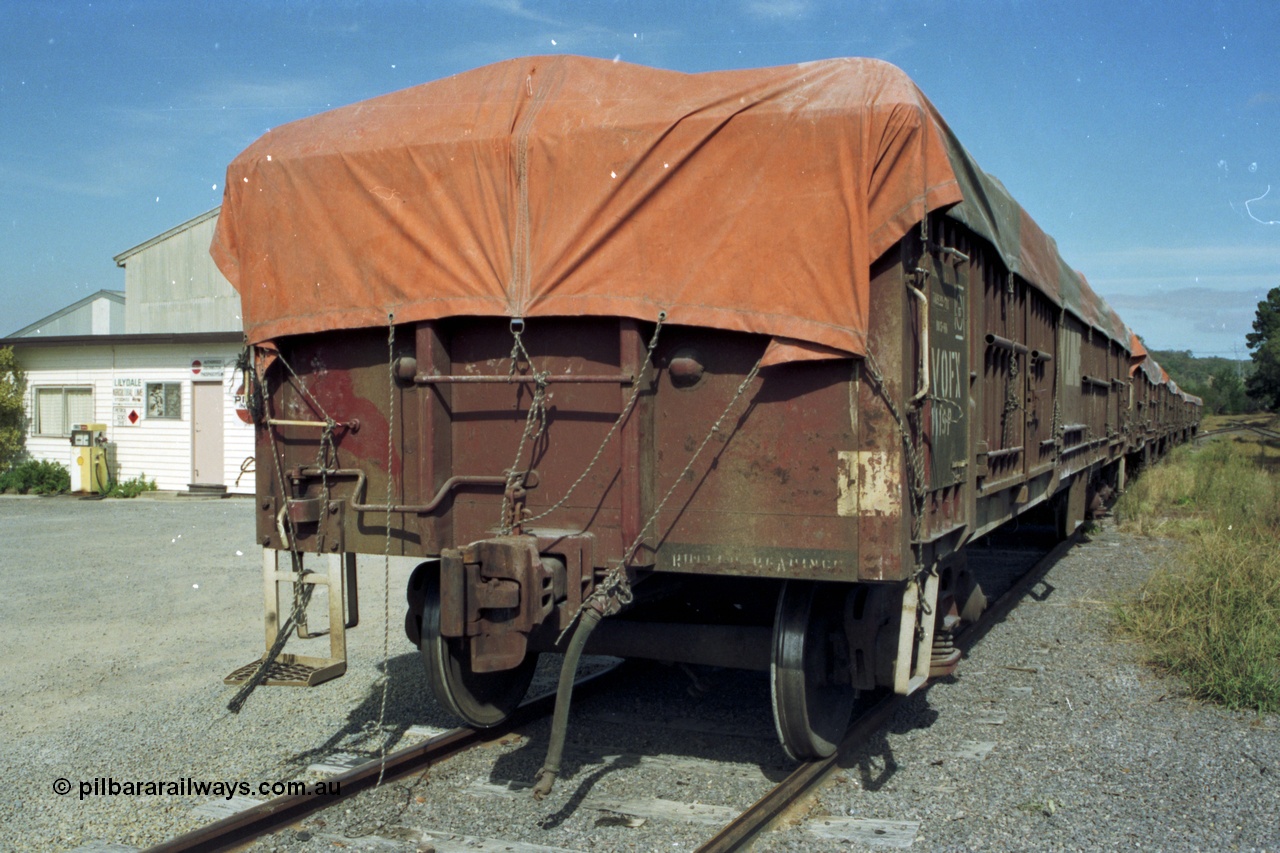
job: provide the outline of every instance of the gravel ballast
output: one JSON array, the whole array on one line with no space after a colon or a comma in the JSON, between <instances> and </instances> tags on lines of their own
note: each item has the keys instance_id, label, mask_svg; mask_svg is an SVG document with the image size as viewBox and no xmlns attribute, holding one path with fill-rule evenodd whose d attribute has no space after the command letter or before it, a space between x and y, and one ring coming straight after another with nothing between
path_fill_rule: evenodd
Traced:
<instances>
[{"instance_id":1,"label":"gravel ballast","mask_svg":"<svg viewBox=\"0 0 1280 853\"><path fill-rule=\"evenodd\" d=\"M919 822L915 846L926 850L1125 849L1166 850L1280 850L1280 719L1225 711L1189 700L1178 682L1160 677L1139 663L1139 649L1108 631L1110 603L1139 584L1155 567L1175 558L1176 545L1119 534L1107 521L1074 546L1003 622L995 626L962 663L955 679L934 685L893 721L883 739L863 752L824 793L814 812Z\"/></svg>"},{"instance_id":2,"label":"gravel ballast","mask_svg":"<svg viewBox=\"0 0 1280 853\"><path fill-rule=\"evenodd\" d=\"M384 629L383 561L361 563L361 626L348 634L352 661L347 676L318 689L259 689L238 717L227 714L224 675L262 652L260 551L253 543L252 505L242 500L95 501L0 498L0 573L6 588L0 610L9 640L0 694L7 796L0 797L0 850L61 850L150 845L211 820L194 812L217 798L187 795L80 795L80 785L94 780L247 782L316 777L306 767L339 752L375 755ZM1135 849L1280 850L1280 725L1276 718L1224 712L1186 700L1178 685L1142 667L1135 648L1109 635L1107 602L1169 557L1170 545L1126 536L1104 526L1068 552L1024 601L970 653L955 676L918 695L788 826L762 840L757 850L825 850L904 843L917 850ZM727 671L698 671L701 692L679 668L650 666L624 688L575 705L564 775L549 799L535 804L525 791L502 792L501 782L531 779L545 749L546 726L508 737L411 779L344 803L333 813L260 843L259 849L448 849L450 837L481 836L575 850L690 849L713 832L715 818L748 805L784 773L788 764L772 737L767 676ZM410 727L452 725L427 695L418 655L403 637L403 588L413 562L399 559L391 564L388 731L400 743L413 739ZM688 803L693 819L628 818L628 798ZM822 837L815 827L844 833L852 820L865 831L883 820L885 830L853 842ZM69 795L54 793L58 778L72 783ZM290 651L315 654L322 650L291 642Z\"/></svg>"}]
</instances>

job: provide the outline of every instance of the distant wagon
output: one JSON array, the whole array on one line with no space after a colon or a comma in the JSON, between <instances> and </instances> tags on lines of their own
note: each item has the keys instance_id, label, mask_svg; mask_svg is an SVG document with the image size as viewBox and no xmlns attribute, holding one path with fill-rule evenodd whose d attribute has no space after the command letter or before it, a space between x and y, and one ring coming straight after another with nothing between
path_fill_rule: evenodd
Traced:
<instances>
[{"instance_id":1,"label":"distant wagon","mask_svg":"<svg viewBox=\"0 0 1280 853\"><path fill-rule=\"evenodd\" d=\"M329 584L333 655L328 661L267 655L235 677L313 683L345 669L344 624L352 620L356 554L421 557L408 591L407 635L420 648L438 700L472 725L499 724L523 698L540 653L586 651L770 671L777 733L795 759L831 754L847 724L857 690L885 687L906 694L958 662L949 636L983 606L981 563L965 559L965 544L1034 508L1052 513L1063 536L1078 526L1090 504L1123 484L1126 462L1148 459L1195 433L1200 401L1180 393L1005 189L976 165L916 86L896 67L863 58L694 75L561 55L510 60L275 128L231 163L212 256L241 294L249 351L246 373L257 438L257 532L266 554L269 624L277 625L306 595L279 606L274 579L300 581L305 555L330 555L332 570L305 579Z\"/></svg>"}]
</instances>

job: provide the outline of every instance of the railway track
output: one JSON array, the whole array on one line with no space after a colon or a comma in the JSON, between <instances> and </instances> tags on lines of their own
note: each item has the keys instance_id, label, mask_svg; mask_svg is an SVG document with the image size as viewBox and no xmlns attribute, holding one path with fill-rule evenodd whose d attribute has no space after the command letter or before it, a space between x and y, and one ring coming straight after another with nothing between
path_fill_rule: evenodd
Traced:
<instances>
[{"instance_id":1,"label":"railway track","mask_svg":"<svg viewBox=\"0 0 1280 853\"><path fill-rule=\"evenodd\" d=\"M150 848L151 853L185 853L240 849L259 839L297 824L378 785L379 777L388 782L419 773L465 751L494 741L551 715L555 696L545 695L526 703L502 728L483 730L460 728L439 734L419 744L388 754L384 772L381 759L367 762L326 780L341 787L341 797L304 795L284 796L257 805ZM912 697L887 695L870 705L854 720L837 753L826 760L802 763L755 802L727 821L697 849L711 853L746 849L780 821L795 813L798 804L824 784L868 738L884 726ZM1026 551L1026 560L1035 562L956 639L956 645L966 651L1011 611L1075 540L1073 536L1046 553ZM575 698L608 689L617 680L616 669L584 677L575 691ZM523 784L509 784L508 794L528 795ZM507 849L547 850L534 845L516 845ZM482 840L468 837L463 842L473 847ZM439 849L430 845L418 849Z\"/></svg>"},{"instance_id":2,"label":"railway track","mask_svg":"<svg viewBox=\"0 0 1280 853\"><path fill-rule=\"evenodd\" d=\"M699 848L699 853L723 853L745 849L765 832L799 800L827 780L833 772L840 768L850 752L857 749L866 738L885 724L909 700L909 696L887 695L853 722L838 751L827 759L802 764L776 788L758 801ZM981 617L956 637L956 645L966 652L997 623L1005 617L1022 598L1044 575L1057 559L1069 549L1077 537L1073 536L1060 543L1034 565L986 610Z\"/></svg>"},{"instance_id":3,"label":"railway track","mask_svg":"<svg viewBox=\"0 0 1280 853\"><path fill-rule=\"evenodd\" d=\"M342 793L340 797L315 796L311 793L281 796L256 805L149 848L146 853L208 853L239 848L377 786L382 781L392 781L422 770L484 742L500 738L512 730L550 716L554 710L555 696L552 692L525 702L503 725L485 730L469 727L459 727L431 737L423 742L388 754L385 761L375 758L325 780L328 785L337 787ZM575 682L575 696L584 696L608 686L613 669L587 675Z\"/></svg>"},{"instance_id":4,"label":"railway track","mask_svg":"<svg viewBox=\"0 0 1280 853\"><path fill-rule=\"evenodd\" d=\"M1199 432L1195 438L1196 444L1207 438L1237 432L1252 432L1265 439L1274 440L1280 440L1280 432L1257 425L1241 422L1230 422L1228 426L1208 431Z\"/></svg>"}]
</instances>

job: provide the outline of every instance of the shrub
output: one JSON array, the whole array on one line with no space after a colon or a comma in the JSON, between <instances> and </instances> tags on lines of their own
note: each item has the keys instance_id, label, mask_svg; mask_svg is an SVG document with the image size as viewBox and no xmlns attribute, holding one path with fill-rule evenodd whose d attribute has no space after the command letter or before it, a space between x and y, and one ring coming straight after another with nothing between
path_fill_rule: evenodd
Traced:
<instances>
[{"instance_id":1,"label":"shrub","mask_svg":"<svg viewBox=\"0 0 1280 853\"><path fill-rule=\"evenodd\" d=\"M157 490L157 485L154 479L148 481L143 473L137 477L127 480L115 482L105 494L106 498L133 498L144 492Z\"/></svg>"},{"instance_id":2,"label":"shrub","mask_svg":"<svg viewBox=\"0 0 1280 853\"><path fill-rule=\"evenodd\" d=\"M70 475L68 470L58 463L46 460L27 460L17 465L0 475L0 491L14 491L22 494L31 493L42 495L59 494L70 490Z\"/></svg>"}]
</instances>

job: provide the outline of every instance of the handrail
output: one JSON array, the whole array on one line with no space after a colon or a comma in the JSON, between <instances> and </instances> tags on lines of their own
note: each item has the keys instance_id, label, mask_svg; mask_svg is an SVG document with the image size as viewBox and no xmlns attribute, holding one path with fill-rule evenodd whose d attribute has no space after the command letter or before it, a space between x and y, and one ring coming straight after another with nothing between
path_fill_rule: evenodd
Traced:
<instances>
[{"instance_id":1,"label":"handrail","mask_svg":"<svg viewBox=\"0 0 1280 853\"><path fill-rule=\"evenodd\" d=\"M516 374L512 375L428 374L419 373L413 376L413 382L418 385L445 384L483 384L584 383L629 385L635 383L635 376L628 374L609 375L605 374L558 374L544 375Z\"/></svg>"},{"instance_id":2,"label":"handrail","mask_svg":"<svg viewBox=\"0 0 1280 853\"><path fill-rule=\"evenodd\" d=\"M500 475L456 475L446 480L428 503L420 505L386 505L368 504L359 502L365 491L367 479L363 470L351 468L325 469L312 466L298 470L302 475L310 477L332 477L355 476L357 481L352 496L351 510L358 512L394 512L424 514L432 512L440 505L452 490L462 485L487 486L507 486L507 477Z\"/></svg>"},{"instance_id":3,"label":"handrail","mask_svg":"<svg viewBox=\"0 0 1280 853\"><path fill-rule=\"evenodd\" d=\"M921 302L921 333L922 337L921 346L920 373L918 389L911 400L912 404L918 403L929 394L930 386L929 363L929 305L928 298L922 290L908 282L907 287L910 293ZM917 271L927 274L926 270Z\"/></svg>"},{"instance_id":4,"label":"handrail","mask_svg":"<svg viewBox=\"0 0 1280 853\"><path fill-rule=\"evenodd\" d=\"M985 340L988 345L1020 354L1024 354L1028 352L1028 346L991 333L985 335Z\"/></svg>"}]
</instances>

